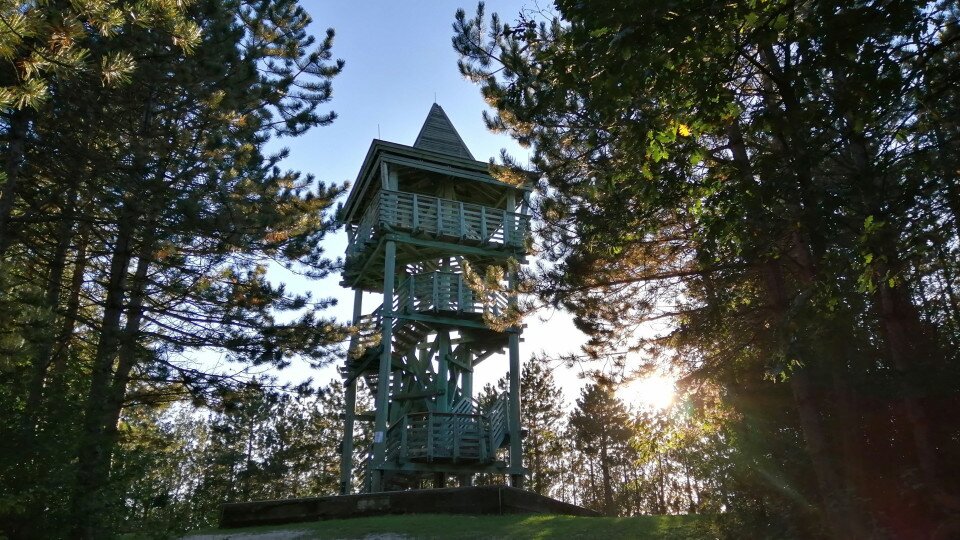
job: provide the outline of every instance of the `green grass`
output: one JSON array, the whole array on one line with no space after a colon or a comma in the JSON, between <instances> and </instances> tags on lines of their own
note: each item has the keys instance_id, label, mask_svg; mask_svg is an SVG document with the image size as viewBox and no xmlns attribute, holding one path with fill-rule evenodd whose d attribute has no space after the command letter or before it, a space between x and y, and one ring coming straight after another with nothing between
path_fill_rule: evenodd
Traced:
<instances>
[{"instance_id":1,"label":"green grass","mask_svg":"<svg viewBox=\"0 0 960 540\"><path fill-rule=\"evenodd\" d=\"M626 518L597 518L545 515L470 516L461 515L399 515L314 522L297 524L199 532L194 534L224 535L216 538L255 539L262 534L274 532L286 532L289 539L340 539L363 538L369 535L391 534L415 538L467 539L472 538L522 538L526 539L577 538L609 540L622 538L639 539L699 539L716 538L710 518L701 516L642 516Z\"/></svg>"}]
</instances>

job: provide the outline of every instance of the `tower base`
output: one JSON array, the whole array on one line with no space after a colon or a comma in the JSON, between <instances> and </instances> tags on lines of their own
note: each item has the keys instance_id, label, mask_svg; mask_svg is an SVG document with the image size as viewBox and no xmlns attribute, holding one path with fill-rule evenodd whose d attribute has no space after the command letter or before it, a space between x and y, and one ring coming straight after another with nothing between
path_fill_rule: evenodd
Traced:
<instances>
[{"instance_id":1,"label":"tower base","mask_svg":"<svg viewBox=\"0 0 960 540\"><path fill-rule=\"evenodd\" d=\"M221 509L220 528L232 528L395 514L458 514L491 515L514 514L557 514L581 516L600 516L597 512L575 505L563 502L525 490L504 486L474 486L470 487L383 492L364 494L263 501L224 504Z\"/></svg>"}]
</instances>

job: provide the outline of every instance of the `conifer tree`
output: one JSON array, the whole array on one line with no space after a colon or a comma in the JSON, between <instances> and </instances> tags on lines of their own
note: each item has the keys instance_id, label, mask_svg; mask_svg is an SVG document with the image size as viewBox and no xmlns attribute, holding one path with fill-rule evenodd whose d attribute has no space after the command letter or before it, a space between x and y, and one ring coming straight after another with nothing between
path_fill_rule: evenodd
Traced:
<instances>
[{"instance_id":1,"label":"conifer tree","mask_svg":"<svg viewBox=\"0 0 960 540\"><path fill-rule=\"evenodd\" d=\"M616 502L617 488L620 483L617 477L617 470L631 462L630 444L634 434L629 413L623 404L614 396L614 388L610 380L599 380L585 387L576 401L576 408L571 412L569 420L570 432L577 450L585 456L590 470L589 477L590 490L587 495L588 505L600 510L606 515L613 516L619 514Z\"/></svg>"},{"instance_id":2,"label":"conifer tree","mask_svg":"<svg viewBox=\"0 0 960 540\"><path fill-rule=\"evenodd\" d=\"M558 19L542 21L524 12L515 24L458 14L454 45L463 56L461 71L482 85L484 95L497 111L488 124L534 147L533 163L545 180L539 207L544 255L553 262L538 276L542 297L572 310L595 348L631 346L669 360L692 374L723 385L741 410L767 415L760 456L769 451L796 488L817 501L824 517L817 525L838 538L870 536L872 525L889 517L885 510L866 517L863 503L882 486L933 503L912 515L914 527L932 531L957 503L957 473L933 448L950 448L944 384L956 385L955 353L942 345L952 340L955 267L945 254L956 249L956 231L950 227L950 166L955 142L950 121L927 123L928 114L945 119L950 93L941 82L956 77L957 65L940 62L956 55L957 12L949 3L918 1L886 6L753 2L724 7L706 2L646 4L641 8L613 0L603 3L557 2ZM781 495L770 499L757 492L748 495L760 506L776 500L801 522L810 515ZM858 397L878 386L890 389L881 408L868 409ZM653 338L634 339L638 324L669 321L669 329ZM762 398L791 406L784 414L748 401ZM924 480L908 485L902 482L907 471L919 471ZM809 467L810 474L795 475L797 467Z\"/></svg>"},{"instance_id":3,"label":"conifer tree","mask_svg":"<svg viewBox=\"0 0 960 540\"><path fill-rule=\"evenodd\" d=\"M563 395L555 380L549 359L545 354L534 355L525 363L521 372L521 402L522 406L521 427L526 433L523 443L524 464L530 470L527 489L546 496L553 496L555 488L559 482L563 448L562 435L565 406L563 400Z\"/></svg>"},{"instance_id":4,"label":"conifer tree","mask_svg":"<svg viewBox=\"0 0 960 540\"><path fill-rule=\"evenodd\" d=\"M267 280L267 268L276 262L312 277L322 277L334 267L317 244L334 228L329 210L341 188L280 168L286 150L270 155L265 146L272 137L296 136L335 117L319 109L331 96L330 79L341 70L342 61L332 61L332 29L320 43L306 32L311 18L292 0L203 2L145 2L123 11L110 2L30 3L3 14L7 23L30 32L4 35L0 50L22 74L0 73L6 97L20 95L32 84L41 98L5 100L5 115L29 114L24 130L9 122L3 126L8 146L6 166L17 169L2 189L0 242L3 259L0 308L11 315L0 324L0 359L4 368L0 404L4 429L15 435L4 441L0 495L5 531L20 536L62 536L70 524L76 537L91 537L109 529L122 487L118 426L125 407L160 396L188 396L200 403L220 400L246 381L194 361L195 350L219 350L231 363L283 366L294 356L322 364L344 335L342 327L319 313L332 301L293 294ZM71 63L48 63L50 51L69 56Z\"/></svg>"}]
</instances>

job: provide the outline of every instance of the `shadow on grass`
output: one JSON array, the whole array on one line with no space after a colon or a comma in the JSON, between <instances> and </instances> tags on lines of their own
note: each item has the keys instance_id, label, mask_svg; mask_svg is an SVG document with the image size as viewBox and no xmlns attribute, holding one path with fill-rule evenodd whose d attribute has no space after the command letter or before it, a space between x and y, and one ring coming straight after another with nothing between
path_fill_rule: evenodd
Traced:
<instances>
[{"instance_id":1,"label":"shadow on grass","mask_svg":"<svg viewBox=\"0 0 960 540\"><path fill-rule=\"evenodd\" d=\"M267 540L271 538L296 539L334 538L338 539L387 537L454 539L481 538L522 538L526 539L583 538L610 540L622 538L639 539L699 539L716 538L710 517L700 516L641 516L625 518L597 518L551 515L515 515L493 516L453 515L429 515L425 514L372 517L228 530L213 530L194 533L183 538L199 540L201 534L208 540Z\"/></svg>"}]
</instances>

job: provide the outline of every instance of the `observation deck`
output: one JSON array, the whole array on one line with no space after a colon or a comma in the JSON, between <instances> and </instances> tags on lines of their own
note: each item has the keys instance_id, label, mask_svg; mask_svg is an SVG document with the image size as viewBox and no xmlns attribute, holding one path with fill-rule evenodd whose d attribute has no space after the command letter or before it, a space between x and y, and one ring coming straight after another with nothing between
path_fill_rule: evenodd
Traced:
<instances>
[{"instance_id":1,"label":"observation deck","mask_svg":"<svg viewBox=\"0 0 960 540\"><path fill-rule=\"evenodd\" d=\"M469 255L482 259L506 259L511 257L522 260L530 237L530 216L495 207L408 192L381 190L373 196L367 209L351 232L348 244L343 275L345 284L371 291L381 290L382 282L383 254L382 240L389 236L406 244L417 246L417 250L398 250L396 264L401 265L435 257L439 258L452 252Z\"/></svg>"}]
</instances>

